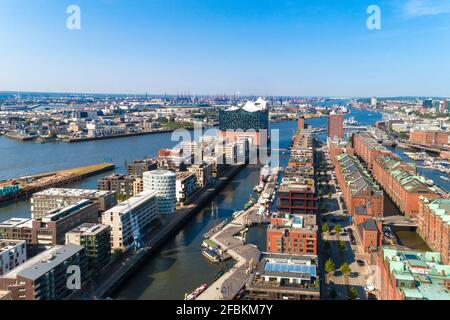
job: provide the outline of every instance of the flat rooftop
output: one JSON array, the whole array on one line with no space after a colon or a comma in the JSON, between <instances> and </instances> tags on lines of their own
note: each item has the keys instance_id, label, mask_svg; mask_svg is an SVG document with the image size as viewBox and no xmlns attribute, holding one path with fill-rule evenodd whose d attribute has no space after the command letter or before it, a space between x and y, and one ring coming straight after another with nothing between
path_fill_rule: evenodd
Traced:
<instances>
[{"instance_id":1,"label":"flat rooftop","mask_svg":"<svg viewBox=\"0 0 450 320\"><path fill-rule=\"evenodd\" d=\"M101 224L85 223L68 232L68 234L77 234L89 236L90 235L94 236L105 230L109 228L109 226L103 225Z\"/></svg>"},{"instance_id":2,"label":"flat rooftop","mask_svg":"<svg viewBox=\"0 0 450 320\"><path fill-rule=\"evenodd\" d=\"M442 265L440 253L434 252L425 252L410 250L399 250L384 246L383 249L383 257L385 261L389 261L389 272L397 279L414 285L411 287L400 287L399 289L407 299L432 300L450 300L450 292L445 283L450 281L450 265Z\"/></svg>"},{"instance_id":3,"label":"flat rooftop","mask_svg":"<svg viewBox=\"0 0 450 320\"><path fill-rule=\"evenodd\" d=\"M68 245L61 245L53 247L32 258L21 265L17 267L10 272L2 276L4 278L13 279L17 277L17 276L21 276L31 280L36 280L50 271L60 264L64 263L67 259L76 254L84 249L84 247L76 245L70 244Z\"/></svg>"},{"instance_id":4,"label":"flat rooftop","mask_svg":"<svg viewBox=\"0 0 450 320\"><path fill-rule=\"evenodd\" d=\"M134 209L153 198L156 199L158 193L155 191L144 191L138 195L128 199L127 201L123 202L103 213L103 215L106 215L110 213L117 213L124 214L129 212L129 211Z\"/></svg>"},{"instance_id":5,"label":"flat rooftop","mask_svg":"<svg viewBox=\"0 0 450 320\"><path fill-rule=\"evenodd\" d=\"M261 276L268 277L291 278L295 278L307 280L311 280L313 278L318 278L317 256L313 255L301 255L281 254L263 253L259 266L259 272Z\"/></svg>"},{"instance_id":6,"label":"flat rooftop","mask_svg":"<svg viewBox=\"0 0 450 320\"><path fill-rule=\"evenodd\" d=\"M26 241L24 240L14 240L0 239L0 253L2 253L14 248L15 247L18 245L25 244L26 244Z\"/></svg>"},{"instance_id":7,"label":"flat rooftop","mask_svg":"<svg viewBox=\"0 0 450 320\"><path fill-rule=\"evenodd\" d=\"M91 200L85 199L76 203L60 209L56 209L49 212L46 216L42 218L42 221L47 222L56 221L66 217L79 211L86 208L87 207L95 204L96 203Z\"/></svg>"},{"instance_id":8,"label":"flat rooftop","mask_svg":"<svg viewBox=\"0 0 450 320\"><path fill-rule=\"evenodd\" d=\"M26 227L30 226L31 228L31 219L23 218L11 218L11 219L4 221L0 223L0 228L15 228L22 227L26 226Z\"/></svg>"},{"instance_id":9,"label":"flat rooftop","mask_svg":"<svg viewBox=\"0 0 450 320\"><path fill-rule=\"evenodd\" d=\"M80 189L58 188L50 188L33 194L33 197L57 196L66 197L73 197L92 198L96 198L104 196L113 193L109 191L89 189Z\"/></svg>"}]
</instances>

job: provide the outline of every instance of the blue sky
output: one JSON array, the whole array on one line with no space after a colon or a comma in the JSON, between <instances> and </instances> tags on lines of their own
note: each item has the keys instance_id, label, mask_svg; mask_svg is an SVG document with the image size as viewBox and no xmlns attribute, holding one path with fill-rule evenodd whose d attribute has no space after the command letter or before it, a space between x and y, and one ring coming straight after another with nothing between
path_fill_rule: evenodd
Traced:
<instances>
[{"instance_id":1,"label":"blue sky","mask_svg":"<svg viewBox=\"0 0 450 320\"><path fill-rule=\"evenodd\" d=\"M187 92L200 94L233 93L267 95L386 96L401 95L450 96L450 0L170 0L0 0L0 91L38 91L128 93L168 93ZM81 30L74 31L66 29L66 9L71 3L81 7ZM380 6L382 17L382 30L370 30L366 27L367 7L373 4Z\"/></svg>"}]
</instances>

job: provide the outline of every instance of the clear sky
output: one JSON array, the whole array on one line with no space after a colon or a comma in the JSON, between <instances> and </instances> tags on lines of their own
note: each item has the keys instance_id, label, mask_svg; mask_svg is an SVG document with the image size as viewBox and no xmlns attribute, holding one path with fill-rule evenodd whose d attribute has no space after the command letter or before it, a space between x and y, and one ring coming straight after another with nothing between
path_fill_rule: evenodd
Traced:
<instances>
[{"instance_id":1,"label":"clear sky","mask_svg":"<svg viewBox=\"0 0 450 320\"><path fill-rule=\"evenodd\" d=\"M267 95L383 96L406 95L429 96L450 96L450 0L186 0L0 0L0 91L36 91L122 93L169 93L186 92L201 94L233 93ZM368 5L377 4L381 9L382 30L369 30L366 25ZM78 5L81 10L81 30L66 29L67 7L72 4Z\"/></svg>"}]
</instances>

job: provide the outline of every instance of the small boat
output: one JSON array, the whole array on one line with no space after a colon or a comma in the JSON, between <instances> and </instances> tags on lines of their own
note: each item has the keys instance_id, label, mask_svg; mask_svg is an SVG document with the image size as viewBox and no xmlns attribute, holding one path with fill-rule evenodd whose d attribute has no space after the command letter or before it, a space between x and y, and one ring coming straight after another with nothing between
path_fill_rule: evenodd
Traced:
<instances>
[{"instance_id":1,"label":"small boat","mask_svg":"<svg viewBox=\"0 0 450 320\"><path fill-rule=\"evenodd\" d=\"M233 218L234 219L235 219L245 212L246 211L238 211L234 212L232 216Z\"/></svg>"},{"instance_id":2,"label":"small boat","mask_svg":"<svg viewBox=\"0 0 450 320\"><path fill-rule=\"evenodd\" d=\"M213 251L209 249L203 249L202 252L203 256L209 260L211 262L215 263L219 263L221 260L220 256Z\"/></svg>"},{"instance_id":3,"label":"small boat","mask_svg":"<svg viewBox=\"0 0 450 320\"><path fill-rule=\"evenodd\" d=\"M204 292L206 291L209 286L206 284L202 284L201 286L196 289L191 293L190 294L186 294L185 299L190 301L194 300Z\"/></svg>"},{"instance_id":4,"label":"small boat","mask_svg":"<svg viewBox=\"0 0 450 320\"><path fill-rule=\"evenodd\" d=\"M450 178L445 176L440 176L441 179L446 181L450 181Z\"/></svg>"}]
</instances>

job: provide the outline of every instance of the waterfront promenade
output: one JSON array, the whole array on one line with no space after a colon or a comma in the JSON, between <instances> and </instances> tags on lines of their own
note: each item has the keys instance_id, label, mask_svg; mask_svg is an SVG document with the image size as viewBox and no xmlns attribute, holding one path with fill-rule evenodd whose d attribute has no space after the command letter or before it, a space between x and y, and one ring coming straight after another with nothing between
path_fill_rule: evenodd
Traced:
<instances>
[{"instance_id":1,"label":"waterfront promenade","mask_svg":"<svg viewBox=\"0 0 450 320\"><path fill-rule=\"evenodd\" d=\"M162 245L169 239L175 235L192 216L201 211L216 194L230 182L239 171L245 167L245 165L234 165L217 179L214 187L201 189L190 198L193 199L189 205L180 207L165 221L159 225L155 226L149 231L144 239L144 248L137 253L133 253L129 250L118 258L108 267L102 273L93 283L89 292L84 292L80 298L91 299L101 299L107 297L122 284L131 273L138 268Z\"/></svg>"}]
</instances>

